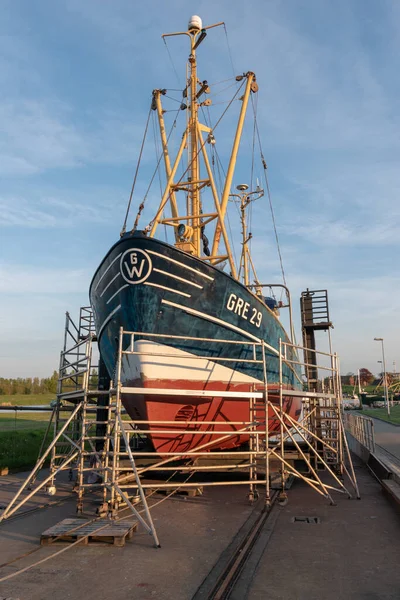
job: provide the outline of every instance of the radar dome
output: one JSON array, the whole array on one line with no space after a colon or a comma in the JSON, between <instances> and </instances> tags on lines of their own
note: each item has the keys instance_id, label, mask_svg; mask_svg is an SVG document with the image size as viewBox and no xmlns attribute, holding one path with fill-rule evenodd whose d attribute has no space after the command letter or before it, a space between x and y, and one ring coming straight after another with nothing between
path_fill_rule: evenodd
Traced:
<instances>
[{"instance_id":1,"label":"radar dome","mask_svg":"<svg viewBox=\"0 0 400 600\"><path fill-rule=\"evenodd\" d=\"M189 20L188 29L189 31L194 30L201 30L202 28L202 20L199 16L195 15L193 15Z\"/></svg>"}]
</instances>

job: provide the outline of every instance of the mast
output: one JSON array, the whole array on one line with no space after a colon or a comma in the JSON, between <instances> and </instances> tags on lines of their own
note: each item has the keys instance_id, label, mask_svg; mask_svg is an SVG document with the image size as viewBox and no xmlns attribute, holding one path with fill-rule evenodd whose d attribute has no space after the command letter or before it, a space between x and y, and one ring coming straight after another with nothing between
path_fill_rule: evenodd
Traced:
<instances>
[{"instance_id":1,"label":"mast","mask_svg":"<svg viewBox=\"0 0 400 600\"><path fill-rule=\"evenodd\" d=\"M230 194L230 197L237 198L240 202L240 218L242 229L242 249L238 276L240 280L243 271L243 283L246 287L250 286L250 272L252 271L256 287L260 285L253 262L251 258L249 247L249 243L252 238L251 232L247 233L247 221L246 210L250 203L258 199L264 195L264 191L257 184L257 190L248 192L249 185L245 184L240 184L236 187L240 194Z\"/></svg>"},{"instance_id":2,"label":"mast","mask_svg":"<svg viewBox=\"0 0 400 600\"><path fill-rule=\"evenodd\" d=\"M164 161L166 174L168 179L171 177L171 163L168 151L168 144L161 101L161 95L165 95L166 91L157 89L153 91L153 97L152 108L157 111L158 120L159 120L160 135L162 143ZM178 213L176 195L174 191L172 191L170 197L172 217L178 217ZM177 242L177 233L175 229L175 238Z\"/></svg>"},{"instance_id":3,"label":"mast","mask_svg":"<svg viewBox=\"0 0 400 600\"><path fill-rule=\"evenodd\" d=\"M224 218L226 213L234 171L242 133L250 95L250 91L257 92L258 90L258 85L255 81L255 74L249 71L246 75L247 80L246 85L245 92L242 98L242 104L237 129L232 149L231 156L221 200L221 207L222 217ZM212 253L217 253L221 235L221 223L218 223L215 231L213 244Z\"/></svg>"},{"instance_id":4,"label":"mast","mask_svg":"<svg viewBox=\"0 0 400 600\"><path fill-rule=\"evenodd\" d=\"M188 61L188 74L181 109L188 111L187 123L178 153L174 161L170 159L163 115L162 100L165 90L154 90L152 107L157 113L162 144L167 183L156 215L148 227L149 236L153 237L159 224L171 225L174 229L175 237L175 246L188 253L214 265L224 262L228 259L231 275L236 279L237 275L225 223L225 217L243 128L250 95L258 90L254 73L249 72L236 78L244 89L243 95L239 99L242 104L235 134L225 182L220 198L218 194L206 146L215 144L214 130L200 122L198 117L199 107L211 105L211 99L202 97L210 92L207 81L199 81L197 74L197 49L207 35L207 30L225 24L220 22L203 28L201 19L196 15L189 20L188 31L163 34L162 38L185 35L190 39L190 53ZM201 193L206 188L210 188L214 210L203 212ZM181 178L176 182L177 170L182 158L185 147L188 151L188 164ZM186 195L186 214L179 213L176 194L180 191ZM212 229L212 248L208 246L205 227L214 222ZM163 218L163 212L168 201L171 206L171 217ZM221 236L225 247L225 253L218 253ZM246 250L246 265L252 262ZM200 168L200 157L205 167L203 174Z\"/></svg>"},{"instance_id":5,"label":"mast","mask_svg":"<svg viewBox=\"0 0 400 600\"><path fill-rule=\"evenodd\" d=\"M197 73L196 50L197 45L196 41L197 35L196 36L197 29L191 29L191 53L189 57L190 80L189 87L189 108L190 112L189 127L190 152L189 157L189 176L188 181L190 182L189 205L189 209L188 214L192 215L191 226L193 231L191 239L195 249L194 254L201 257L199 220L200 208L199 177L199 157L197 131L198 114L197 93Z\"/></svg>"}]
</instances>

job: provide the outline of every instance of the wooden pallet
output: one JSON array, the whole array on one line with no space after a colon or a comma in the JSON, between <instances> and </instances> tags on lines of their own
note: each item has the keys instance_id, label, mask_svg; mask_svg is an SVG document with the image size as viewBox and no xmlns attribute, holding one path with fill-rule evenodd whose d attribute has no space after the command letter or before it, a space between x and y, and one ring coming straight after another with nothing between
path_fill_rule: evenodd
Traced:
<instances>
[{"instance_id":1,"label":"wooden pallet","mask_svg":"<svg viewBox=\"0 0 400 600\"><path fill-rule=\"evenodd\" d=\"M176 488L159 488L156 493L160 495L171 495L169 494L180 495L190 497L194 497L199 496L203 494L203 486L189 487L188 488L182 487L178 487L179 485L178 483ZM154 493L154 488L146 488L146 480L142 484L145 491L146 496ZM158 480L152 480L148 482L155 483L165 483L165 480L156 481Z\"/></svg>"},{"instance_id":2,"label":"wooden pallet","mask_svg":"<svg viewBox=\"0 0 400 600\"><path fill-rule=\"evenodd\" d=\"M65 519L41 534L41 545L48 545L54 543L66 542L69 543L81 540L82 545L101 542L106 543L111 543L116 546L121 547L125 545L126 539L131 539L138 526L138 522L126 521L110 521L106 519L101 519L91 522L86 522L81 519Z\"/></svg>"}]
</instances>

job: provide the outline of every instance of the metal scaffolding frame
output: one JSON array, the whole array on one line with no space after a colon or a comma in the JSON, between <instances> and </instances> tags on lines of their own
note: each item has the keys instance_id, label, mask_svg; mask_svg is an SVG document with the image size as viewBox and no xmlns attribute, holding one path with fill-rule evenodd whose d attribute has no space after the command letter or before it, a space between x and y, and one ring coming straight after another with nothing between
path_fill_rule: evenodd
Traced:
<instances>
[{"instance_id":1,"label":"metal scaffolding frame","mask_svg":"<svg viewBox=\"0 0 400 600\"><path fill-rule=\"evenodd\" d=\"M314 354L311 364L314 374L321 369L326 376L319 381L329 381L328 391L309 391L284 389L283 368L299 366L305 371L310 365L297 358L297 354L306 350L305 356L310 357L310 349L281 340L277 354L279 361L279 403L274 398L268 384L267 353L272 348L263 341L245 342L253 351L253 359L231 359L262 365L263 381L256 385L250 383L248 392L237 391L138 388L125 386L121 379L122 363L127 355L148 354L157 357L157 353L137 350L137 339L183 338L120 330L115 380L108 390L92 389L95 381L92 351L96 339L92 329L74 328L67 313L65 342L60 361L60 379L57 405L54 410L54 439L37 462L34 469L0 517L0 521L9 517L40 489L46 487L49 493L55 494L55 478L61 470L76 470L77 513L82 513L85 493L99 490L103 498L99 513L115 519L121 506L128 507L158 544L158 538L146 499L146 493L162 490L170 491L222 485L244 485L248 487L248 498L253 501L263 489L267 507L271 502L271 475L277 465L280 481L280 501L286 501L286 485L289 476L302 480L334 505L333 491L359 498L359 491L343 426L338 355L311 350ZM229 422L221 431L221 421L147 421L126 418L123 408L124 394L233 398L248 399L249 419L243 422ZM205 435L212 439L186 451L157 452L138 449L138 437L159 432L170 435ZM301 398L303 411L297 421L283 410L287 396ZM184 481L149 481L143 477L160 470L185 475ZM35 482L36 475L51 454L50 474L17 503L21 494ZM237 450L209 450L233 436L247 443ZM98 425L104 426L104 421L91 414L99 398L103 399L101 410L108 410L105 431L99 435ZM216 481L213 472L233 470L244 473L240 480ZM209 473L209 480L198 483L191 479L199 472ZM239 342L193 338L199 341L230 345ZM73 410L67 418L60 418L66 413L63 404L67 399ZM271 433L270 426L272 419L279 424L279 433ZM327 366L317 366L320 356L329 362ZM214 464L200 464L212 456ZM137 509L140 503L143 507L144 518ZM219 357L208 360L225 361L230 359ZM205 358L192 355L193 362ZM322 472L330 476L329 484ZM72 339L72 345L68 347L67 339Z\"/></svg>"}]
</instances>

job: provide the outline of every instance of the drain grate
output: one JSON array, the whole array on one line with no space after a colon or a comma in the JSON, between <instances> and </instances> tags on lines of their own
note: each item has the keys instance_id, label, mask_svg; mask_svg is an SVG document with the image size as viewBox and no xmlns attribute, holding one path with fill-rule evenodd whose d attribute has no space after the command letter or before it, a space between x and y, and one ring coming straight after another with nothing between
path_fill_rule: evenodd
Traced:
<instances>
[{"instance_id":1,"label":"drain grate","mask_svg":"<svg viewBox=\"0 0 400 600\"><path fill-rule=\"evenodd\" d=\"M293 523L298 522L310 524L318 524L320 523L320 519L319 517L311 516L294 516L296 517L292 517L291 522Z\"/></svg>"}]
</instances>

